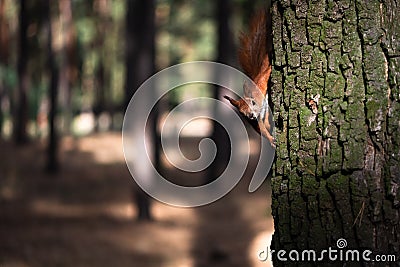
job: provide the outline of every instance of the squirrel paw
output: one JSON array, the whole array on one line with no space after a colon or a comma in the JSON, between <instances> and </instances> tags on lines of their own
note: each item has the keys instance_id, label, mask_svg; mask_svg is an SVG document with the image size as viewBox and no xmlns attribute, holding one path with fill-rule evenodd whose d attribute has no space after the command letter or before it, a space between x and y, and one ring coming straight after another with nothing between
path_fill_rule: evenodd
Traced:
<instances>
[{"instance_id":1,"label":"squirrel paw","mask_svg":"<svg viewBox=\"0 0 400 267\"><path fill-rule=\"evenodd\" d=\"M273 136L270 140L269 138L269 141L273 149L274 148L275 150L276 146L276 140Z\"/></svg>"}]
</instances>

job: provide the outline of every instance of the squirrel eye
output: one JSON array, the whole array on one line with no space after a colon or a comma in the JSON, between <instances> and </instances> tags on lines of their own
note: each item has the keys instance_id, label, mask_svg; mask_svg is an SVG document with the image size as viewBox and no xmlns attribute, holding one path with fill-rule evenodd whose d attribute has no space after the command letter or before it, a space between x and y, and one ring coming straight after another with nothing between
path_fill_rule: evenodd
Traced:
<instances>
[{"instance_id":1,"label":"squirrel eye","mask_svg":"<svg viewBox=\"0 0 400 267\"><path fill-rule=\"evenodd\" d=\"M253 100L251 101L252 105L256 105L255 101Z\"/></svg>"}]
</instances>

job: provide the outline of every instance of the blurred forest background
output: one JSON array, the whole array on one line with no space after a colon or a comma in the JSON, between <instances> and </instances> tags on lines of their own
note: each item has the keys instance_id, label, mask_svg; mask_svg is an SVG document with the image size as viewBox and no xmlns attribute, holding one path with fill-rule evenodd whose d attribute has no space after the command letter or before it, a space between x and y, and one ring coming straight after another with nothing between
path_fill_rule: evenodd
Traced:
<instances>
[{"instance_id":1,"label":"blurred forest background","mask_svg":"<svg viewBox=\"0 0 400 267\"><path fill-rule=\"evenodd\" d=\"M194 210L173 208L159 203L150 204L149 198L136 188L125 165L120 134L125 108L136 88L151 75L174 64L197 60L218 61L237 67L236 53L238 36L255 10L265 6L266 1L252 0L187 1L181 0L136 1L122 0L20 0L0 0L0 266L259 266L269 266L257 260L257 251L265 248L273 230L272 219L270 215L270 191L267 186L251 195L247 193L248 179L244 179L227 197L212 205ZM184 100L199 96L219 97L221 91L213 86L199 85L174 90L162 103L154 120L155 128L165 112ZM212 136L220 147L224 147L226 137L217 126L206 122L205 130L182 139L182 148L189 158L198 158L198 142L205 136ZM154 159L160 170L171 177L186 179L186 174L171 169L158 151L158 157ZM253 162L247 171L249 177L257 160L257 142L252 142ZM218 167L205 174L199 174L203 182L218 174ZM223 165L225 154L216 162ZM157 132L153 138L157 144ZM204 107L211 112L213 107Z\"/></svg>"},{"instance_id":2,"label":"blurred forest background","mask_svg":"<svg viewBox=\"0 0 400 267\"><path fill-rule=\"evenodd\" d=\"M127 85L127 66L133 63L126 60L130 53L137 53L130 47L142 45L152 47L154 38L154 61L146 64L154 64L154 72L178 63L199 60L223 61L236 66L236 38L256 8L262 6L264 1L231 0L209 1L186 1L180 0L139 2L120 0L94 0L90 1L72 0L52 1L40 0L22 1L0 0L0 95L1 107L0 120L1 138L6 139L14 138L17 144L22 144L28 140L47 138L49 134L49 115L53 104L57 105L55 110L57 131L62 135L82 136L97 131L120 130L125 105L134 89ZM183 89L169 96L170 103L178 103L185 97ZM196 87L191 94L211 96L211 91ZM52 103L52 79L54 79L57 100ZM154 26L146 22L150 18L154 18ZM140 84L144 81L135 81L133 85ZM133 54L133 62L138 55ZM223 25L226 20L230 25ZM137 78L134 73L130 78Z\"/></svg>"}]
</instances>

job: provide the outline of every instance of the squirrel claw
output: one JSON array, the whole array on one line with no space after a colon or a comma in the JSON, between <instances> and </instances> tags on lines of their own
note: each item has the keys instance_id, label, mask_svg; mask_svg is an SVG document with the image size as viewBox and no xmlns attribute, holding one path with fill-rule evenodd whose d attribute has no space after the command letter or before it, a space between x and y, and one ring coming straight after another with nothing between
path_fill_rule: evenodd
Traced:
<instances>
[{"instance_id":1,"label":"squirrel claw","mask_svg":"<svg viewBox=\"0 0 400 267\"><path fill-rule=\"evenodd\" d=\"M271 139L268 139L270 143L271 147L275 149L276 147L276 140L273 136Z\"/></svg>"}]
</instances>

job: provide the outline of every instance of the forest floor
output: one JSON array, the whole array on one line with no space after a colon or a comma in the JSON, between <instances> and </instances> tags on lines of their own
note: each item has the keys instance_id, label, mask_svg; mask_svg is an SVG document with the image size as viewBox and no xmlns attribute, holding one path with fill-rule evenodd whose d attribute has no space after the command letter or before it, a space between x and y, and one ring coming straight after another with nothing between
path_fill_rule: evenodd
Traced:
<instances>
[{"instance_id":1,"label":"forest floor","mask_svg":"<svg viewBox=\"0 0 400 267\"><path fill-rule=\"evenodd\" d=\"M45 145L39 142L17 148L9 142L0 141L0 267L45 266L87 266L192 267L233 267L270 266L270 262L260 262L257 258L258 251L267 247L273 232L273 221L271 215L271 193L268 185L264 185L254 193L248 193L247 189L250 179L245 177L231 193L216 202L200 208L176 208L153 200L151 209L154 216L154 221L145 223L136 220L137 211L133 202L135 189L135 184L126 167L123 155L120 133L105 133L77 139L69 137L63 139L60 147L61 169L57 176L44 173L45 153ZM187 147L192 150L194 145L188 142Z\"/></svg>"}]
</instances>

